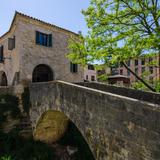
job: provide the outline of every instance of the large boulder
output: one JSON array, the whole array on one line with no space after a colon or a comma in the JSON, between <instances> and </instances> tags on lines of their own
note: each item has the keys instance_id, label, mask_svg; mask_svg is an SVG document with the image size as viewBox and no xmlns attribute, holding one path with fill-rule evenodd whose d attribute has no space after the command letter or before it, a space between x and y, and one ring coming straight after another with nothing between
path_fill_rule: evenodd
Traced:
<instances>
[{"instance_id":1,"label":"large boulder","mask_svg":"<svg viewBox=\"0 0 160 160\"><path fill-rule=\"evenodd\" d=\"M38 140L49 144L53 143L57 141L63 136L66 131L68 127L69 120L62 112L50 110L43 113L38 122L35 130L33 135L35 140Z\"/></svg>"}]
</instances>

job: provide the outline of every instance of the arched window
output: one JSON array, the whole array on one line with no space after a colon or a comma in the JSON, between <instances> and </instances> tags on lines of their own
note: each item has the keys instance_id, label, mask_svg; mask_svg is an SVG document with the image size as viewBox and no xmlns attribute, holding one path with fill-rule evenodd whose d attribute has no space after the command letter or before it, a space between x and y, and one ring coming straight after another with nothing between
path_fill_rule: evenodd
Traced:
<instances>
[{"instance_id":1,"label":"arched window","mask_svg":"<svg viewBox=\"0 0 160 160\"><path fill-rule=\"evenodd\" d=\"M0 71L0 86L7 86L7 77L5 73L6 72Z\"/></svg>"},{"instance_id":2,"label":"arched window","mask_svg":"<svg viewBox=\"0 0 160 160\"><path fill-rule=\"evenodd\" d=\"M32 82L41 82L52 81L53 79L53 73L50 67L44 64L39 64L41 65L36 66L34 70L33 71L32 78Z\"/></svg>"}]
</instances>

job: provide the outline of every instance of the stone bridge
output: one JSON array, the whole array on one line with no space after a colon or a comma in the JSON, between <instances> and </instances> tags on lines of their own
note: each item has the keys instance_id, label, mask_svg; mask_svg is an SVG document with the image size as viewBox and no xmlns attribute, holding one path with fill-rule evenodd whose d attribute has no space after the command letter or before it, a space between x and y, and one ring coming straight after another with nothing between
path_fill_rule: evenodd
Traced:
<instances>
[{"instance_id":1,"label":"stone bridge","mask_svg":"<svg viewBox=\"0 0 160 160\"><path fill-rule=\"evenodd\" d=\"M74 123L81 133L88 144L96 160L160 160L160 95L158 94L150 93L115 87L108 87L105 85L91 83L85 86L83 84L75 84L59 81L54 82L39 83L31 84L30 89L30 98L31 104L30 115L33 128L35 127L38 120L44 112L51 109L61 111Z\"/></svg>"}]
</instances>

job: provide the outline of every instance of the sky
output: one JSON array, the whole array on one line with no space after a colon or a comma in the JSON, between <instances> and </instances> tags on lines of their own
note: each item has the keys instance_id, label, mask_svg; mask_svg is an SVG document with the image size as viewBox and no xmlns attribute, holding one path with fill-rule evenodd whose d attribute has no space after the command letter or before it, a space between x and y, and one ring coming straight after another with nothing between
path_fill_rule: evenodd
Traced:
<instances>
[{"instance_id":1,"label":"sky","mask_svg":"<svg viewBox=\"0 0 160 160\"><path fill-rule=\"evenodd\" d=\"M17 11L33 17L58 26L69 30L78 33L78 31L82 31L83 35L87 33L87 28L86 23L84 17L81 12L82 9L86 9L89 5L89 0L1 0L0 11L0 36L7 32L10 26L15 13L15 11Z\"/></svg>"}]
</instances>

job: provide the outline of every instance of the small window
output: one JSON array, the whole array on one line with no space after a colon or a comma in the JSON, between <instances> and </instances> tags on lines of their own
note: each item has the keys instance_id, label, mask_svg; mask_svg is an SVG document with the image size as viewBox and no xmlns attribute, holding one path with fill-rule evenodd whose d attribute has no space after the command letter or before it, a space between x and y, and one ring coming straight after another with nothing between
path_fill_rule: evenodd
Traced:
<instances>
[{"instance_id":1,"label":"small window","mask_svg":"<svg viewBox=\"0 0 160 160\"><path fill-rule=\"evenodd\" d=\"M138 76L138 68L135 68L135 72Z\"/></svg>"},{"instance_id":2,"label":"small window","mask_svg":"<svg viewBox=\"0 0 160 160\"><path fill-rule=\"evenodd\" d=\"M135 62L135 66L139 65L138 64L138 59L136 59Z\"/></svg>"},{"instance_id":3,"label":"small window","mask_svg":"<svg viewBox=\"0 0 160 160\"><path fill-rule=\"evenodd\" d=\"M120 70L120 75L123 75L123 69Z\"/></svg>"},{"instance_id":4,"label":"small window","mask_svg":"<svg viewBox=\"0 0 160 160\"><path fill-rule=\"evenodd\" d=\"M153 58L151 57L149 57L149 62L152 62L153 60Z\"/></svg>"},{"instance_id":5,"label":"small window","mask_svg":"<svg viewBox=\"0 0 160 160\"><path fill-rule=\"evenodd\" d=\"M118 69L114 68L111 68L111 75L115 75L119 74L119 73Z\"/></svg>"},{"instance_id":6,"label":"small window","mask_svg":"<svg viewBox=\"0 0 160 160\"><path fill-rule=\"evenodd\" d=\"M88 75L86 75L86 80L88 80Z\"/></svg>"},{"instance_id":7,"label":"small window","mask_svg":"<svg viewBox=\"0 0 160 160\"><path fill-rule=\"evenodd\" d=\"M12 38L8 38L8 50L13 50L15 47L15 36Z\"/></svg>"},{"instance_id":8,"label":"small window","mask_svg":"<svg viewBox=\"0 0 160 160\"><path fill-rule=\"evenodd\" d=\"M127 70L127 76L130 76L130 72L131 71Z\"/></svg>"},{"instance_id":9,"label":"small window","mask_svg":"<svg viewBox=\"0 0 160 160\"><path fill-rule=\"evenodd\" d=\"M145 59L142 59L141 61L141 65L145 65Z\"/></svg>"},{"instance_id":10,"label":"small window","mask_svg":"<svg viewBox=\"0 0 160 160\"><path fill-rule=\"evenodd\" d=\"M142 75L145 71L145 67L142 67L141 70Z\"/></svg>"},{"instance_id":11,"label":"small window","mask_svg":"<svg viewBox=\"0 0 160 160\"><path fill-rule=\"evenodd\" d=\"M91 77L91 81L95 81L95 76L93 74Z\"/></svg>"},{"instance_id":12,"label":"small window","mask_svg":"<svg viewBox=\"0 0 160 160\"><path fill-rule=\"evenodd\" d=\"M77 73L78 71L78 65L71 62L70 65L70 71L73 73Z\"/></svg>"},{"instance_id":13,"label":"small window","mask_svg":"<svg viewBox=\"0 0 160 160\"><path fill-rule=\"evenodd\" d=\"M153 67L151 65L149 68L150 74L153 74Z\"/></svg>"},{"instance_id":14,"label":"small window","mask_svg":"<svg viewBox=\"0 0 160 160\"><path fill-rule=\"evenodd\" d=\"M88 70L95 70L93 65L88 65Z\"/></svg>"},{"instance_id":15,"label":"small window","mask_svg":"<svg viewBox=\"0 0 160 160\"><path fill-rule=\"evenodd\" d=\"M45 46L50 47L52 47L52 34L47 34L36 31L36 44Z\"/></svg>"},{"instance_id":16,"label":"small window","mask_svg":"<svg viewBox=\"0 0 160 160\"><path fill-rule=\"evenodd\" d=\"M0 46L0 63L3 63L4 61L3 46Z\"/></svg>"}]
</instances>

